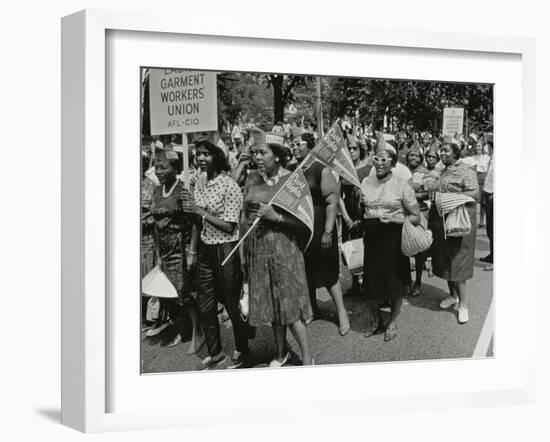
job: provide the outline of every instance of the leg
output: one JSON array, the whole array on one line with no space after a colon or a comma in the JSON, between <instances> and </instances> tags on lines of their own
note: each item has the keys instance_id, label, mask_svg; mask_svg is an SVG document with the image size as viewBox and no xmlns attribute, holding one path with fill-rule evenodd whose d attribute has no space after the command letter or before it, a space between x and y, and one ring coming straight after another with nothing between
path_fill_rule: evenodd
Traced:
<instances>
[{"instance_id":1,"label":"leg","mask_svg":"<svg viewBox=\"0 0 550 442\"><path fill-rule=\"evenodd\" d=\"M415 255L415 271L416 277L414 286L413 290L411 294L413 296L418 296L421 292L422 276L426 259L426 252L423 252Z\"/></svg>"},{"instance_id":2,"label":"leg","mask_svg":"<svg viewBox=\"0 0 550 442\"><path fill-rule=\"evenodd\" d=\"M456 283L453 281L447 281L449 290L449 296L443 300L442 300L440 304L440 308L445 309L449 308L453 306L458 303L458 296L456 288Z\"/></svg>"},{"instance_id":3,"label":"leg","mask_svg":"<svg viewBox=\"0 0 550 442\"><path fill-rule=\"evenodd\" d=\"M286 326L281 326L283 325L272 323L272 327L274 335L276 348L276 360L280 362L284 360L288 350L286 346Z\"/></svg>"},{"instance_id":4,"label":"leg","mask_svg":"<svg viewBox=\"0 0 550 442\"><path fill-rule=\"evenodd\" d=\"M232 249L235 244L234 242L217 245L218 252L217 254L216 285L216 291L218 298L222 300L232 324L236 351L243 353L249 353L248 339L251 334L250 327L241 318L239 307L239 301L242 285L242 279L239 256L236 252L223 267L221 264Z\"/></svg>"},{"instance_id":5,"label":"leg","mask_svg":"<svg viewBox=\"0 0 550 442\"><path fill-rule=\"evenodd\" d=\"M190 304L188 307L188 314L191 320L192 326L192 337L187 354L194 354L198 352L202 347L206 341L202 330L200 318L200 313L196 305Z\"/></svg>"},{"instance_id":6,"label":"leg","mask_svg":"<svg viewBox=\"0 0 550 442\"><path fill-rule=\"evenodd\" d=\"M456 291L458 295L459 300L458 311L458 320L461 324L465 323L469 321L469 313L467 304L466 281L457 281L455 283Z\"/></svg>"},{"instance_id":7,"label":"leg","mask_svg":"<svg viewBox=\"0 0 550 442\"><path fill-rule=\"evenodd\" d=\"M320 311L317 303L316 292L315 270L312 266L311 261L311 257L305 253L304 258L306 276L310 301L313 313L313 319L318 319L320 316Z\"/></svg>"},{"instance_id":8,"label":"leg","mask_svg":"<svg viewBox=\"0 0 550 442\"><path fill-rule=\"evenodd\" d=\"M490 252L489 254L490 260L487 261L492 264L493 262L493 224L494 220L493 218L494 214L493 209L493 194L488 193L484 192L484 197L486 205L486 214L487 234L490 244Z\"/></svg>"},{"instance_id":9,"label":"leg","mask_svg":"<svg viewBox=\"0 0 550 442\"><path fill-rule=\"evenodd\" d=\"M386 328L386 331L384 335L384 340L387 342L395 338L397 334L396 329L396 320L400 312L403 300L403 297L400 297L392 302L390 320Z\"/></svg>"},{"instance_id":10,"label":"leg","mask_svg":"<svg viewBox=\"0 0 550 442\"><path fill-rule=\"evenodd\" d=\"M341 287L339 280L338 282L329 288L329 292L337 309L338 316L339 322L339 331L342 336L348 333L350 328L349 320L347 312L344 305Z\"/></svg>"},{"instance_id":11,"label":"leg","mask_svg":"<svg viewBox=\"0 0 550 442\"><path fill-rule=\"evenodd\" d=\"M291 332L294 338L300 347L302 360L303 365L312 365L312 358L309 349L307 335L307 330L304 322L300 320L295 322L289 326Z\"/></svg>"},{"instance_id":12,"label":"leg","mask_svg":"<svg viewBox=\"0 0 550 442\"><path fill-rule=\"evenodd\" d=\"M220 328L217 311L217 302L215 286L215 275L211 263L212 247L205 245L201 243L199 248L198 265L198 280L197 301L204 332L208 349L209 355L213 357L221 353L222 349L221 344Z\"/></svg>"}]
</instances>

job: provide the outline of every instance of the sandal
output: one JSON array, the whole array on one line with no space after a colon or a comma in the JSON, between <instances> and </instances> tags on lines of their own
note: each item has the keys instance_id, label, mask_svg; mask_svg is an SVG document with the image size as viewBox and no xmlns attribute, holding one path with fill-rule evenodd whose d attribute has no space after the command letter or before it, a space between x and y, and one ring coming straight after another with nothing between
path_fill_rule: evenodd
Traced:
<instances>
[{"instance_id":1,"label":"sandal","mask_svg":"<svg viewBox=\"0 0 550 442\"><path fill-rule=\"evenodd\" d=\"M387 327L385 332L384 335L384 341L387 342L388 342L394 339L397 335L397 329L396 325L392 325L388 327Z\"/></svg>"}]
</instances>

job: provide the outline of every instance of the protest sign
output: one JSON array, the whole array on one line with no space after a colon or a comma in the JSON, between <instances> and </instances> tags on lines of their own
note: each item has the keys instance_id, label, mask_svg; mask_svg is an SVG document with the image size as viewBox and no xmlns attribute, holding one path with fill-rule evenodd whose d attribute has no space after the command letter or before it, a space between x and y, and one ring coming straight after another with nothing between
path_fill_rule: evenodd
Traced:
<instances>
[{"instance_id":1,"label":"protest sign","mask_svg":"<svg viewBox=\"0 0 550 442\"><path fill-rule=\"evenodd\" d=\"M463 134L464 114L464 108L444 108L443 117L443 126L442 130L443 136L447 136L456 137L457 134Z\"/></svg>"},{"instance_id":2,"label":"protest sign","mask_svg":"<svg viewBox=\"0 0 550 442\"><path fill-rule=\"evenodd\" d=\"M149 85L151 125L151 134L156 135L197 132L217 130L217 85L215 72L190 71L179 69L151 69L149 75Z\"/></svg>"},{"instance_id":3,"label":"protest sign","mask_svg":"<svg viewBox=\"0 0 550 442\"><path fill-rule=\"evenodd\" d=\"M310 153L311 157L328 167L336 173L360 188L360 184L357 173L349 152L341 130L337 122L330 127L326 134Z\"/></svg>"},{"instance_id":4,"label":"protest sign","mask_svg":"<svg viewBox=\"0 0 550 442\"><path fill-rule=\"evenodd\" d=\"M314 211L312 199L309 186L302 170L298 168L287 180L271 201L271 204L278 206L290 213L304 223L310 231L310 237L308 243L312 240L313 230Z\"/></svg>"}]
</instances>

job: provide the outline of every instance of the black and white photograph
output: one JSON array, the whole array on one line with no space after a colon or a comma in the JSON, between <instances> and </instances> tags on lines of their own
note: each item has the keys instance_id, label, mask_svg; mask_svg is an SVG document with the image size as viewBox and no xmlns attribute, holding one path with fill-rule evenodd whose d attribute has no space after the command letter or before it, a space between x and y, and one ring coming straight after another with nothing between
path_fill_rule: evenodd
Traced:
<instances>
[{"instance_id":1,"label":"black and white photograph","mask_svg":"<svg viewBox=\"0 0 550 442\"><path fill-rule=\"evenodd\" d=\"M253 368L273 368L338 364L494 357L493 298L493 189L494 157L492 84L400 79L337 77L284 73L202 71L185 68L142 67L141 72L141 310L141 374Z\"/></svg>"}]
</instances>

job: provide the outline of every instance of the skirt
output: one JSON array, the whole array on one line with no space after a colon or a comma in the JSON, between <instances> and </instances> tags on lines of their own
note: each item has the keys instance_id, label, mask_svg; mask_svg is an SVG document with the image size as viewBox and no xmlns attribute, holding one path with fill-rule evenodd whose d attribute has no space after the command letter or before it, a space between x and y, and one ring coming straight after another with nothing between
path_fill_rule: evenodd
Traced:
<instances>
[{"instance_id":1,"label":"skirt","mask_svg":"<svg viewBox=\"0 0 550 442\"><path fill-rule=\"evenodd\" d=\"M312 290L318 288L324 287L329 288L336 284L339 280L339 266L338 235L336 221L332 233L332 246L326 249L322 248L321 241L325 229L326 211L325 207L318 206L314 206L314 230L313 237L309 245L304 254L305 264L308 284Z\"/></svg>"},{"instance_id":2,"label":"skirt","mask_svg":"<svg viewBox=\"0 0 550 442\"><path fill-rule=\"evenodd\" d=\"M442 219L436 210L435 205L431 207L429 214L429 226L433 235L433 241L430 251L432 258L433 273L437 276L448 281L464 281L473 278L474 258L476 239L476 205L472 203L465 206L470 217L472 228L468 235L461 237L448 237L445 239Z\"/></svg>"},{"instance_id":3,"label":"skirt","mask_svg":"<svg viewBox=\"0 0 550 442\"><path fill-rule=\"evenodd\" d=\"M269 227L259 224L250 235L245 246L245 252L247 257L249 286L249 316L248 321L251 326L258 326L268 324L289 325L299 320L306 321L311 318L313 314L309 299L303 254L298 245L297 239L291 234L276 227Z\"/></svg>"},{"instance_id":4,"label":"skirt","mask_svg":"<svg viewBox=\"0 0 550 442\"><path fill-rule=\"evenodd\" d=\"M402 225L394 223L383 223L377 220L370 220L365 223L364 244L364 287L366 299L380 302L396 300L406 295L411 282L410 261L401 251L401 237Z\"/></svg>"}]
</instances>

